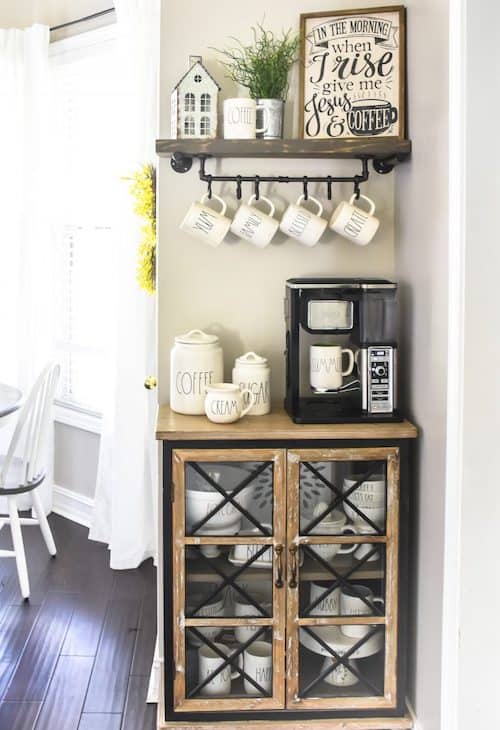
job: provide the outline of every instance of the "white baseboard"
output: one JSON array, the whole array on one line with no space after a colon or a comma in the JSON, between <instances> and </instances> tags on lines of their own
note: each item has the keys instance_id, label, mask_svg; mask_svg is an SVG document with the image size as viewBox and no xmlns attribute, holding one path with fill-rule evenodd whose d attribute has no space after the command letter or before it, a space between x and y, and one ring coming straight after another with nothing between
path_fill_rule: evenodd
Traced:
<instances>
[{"instance_id":1,"label":"white baseboard","mask_svg":"<svg viewBox=\"0 0 500 730\"><path fill-rule=\"evenodd\" d=\"M406 704L408 712L413 722L413 730L423 730L423 728L419 721L417 719L414 709L412 705L409 701L407 697L406 700Z\"/></svg>"},{"instance_id":2,"label":"white baseboard","mask_svg":"<svg viewBox=\"0 0 500 730\"><path fill-rule=\"evenodd\" d=\"M64 487L53 484L53 503L52 508L54 512L70 520L86 527L90 527L94 505L94 500Z\"/></svg>"}]
</instances>

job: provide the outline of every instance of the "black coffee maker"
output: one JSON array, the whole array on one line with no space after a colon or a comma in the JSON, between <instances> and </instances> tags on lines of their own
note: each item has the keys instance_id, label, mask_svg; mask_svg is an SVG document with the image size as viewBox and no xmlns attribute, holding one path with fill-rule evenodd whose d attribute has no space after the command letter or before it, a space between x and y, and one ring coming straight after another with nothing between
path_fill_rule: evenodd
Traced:
<instances>
[{"instance_id":1,"label":"black coffee maker","mask_svg":"<svg viewBox=\"0 0 500 730\"><path fill-rule=\"evenodd\" d=\"M386 280L376 279L294 278L286 282L285 314L286 328L286 389L285 408L293 420L297 423L373 422L403 420L397 411L397 284ZM345 356L350 362L344 368Z\"/></svg>"}]
</instances>

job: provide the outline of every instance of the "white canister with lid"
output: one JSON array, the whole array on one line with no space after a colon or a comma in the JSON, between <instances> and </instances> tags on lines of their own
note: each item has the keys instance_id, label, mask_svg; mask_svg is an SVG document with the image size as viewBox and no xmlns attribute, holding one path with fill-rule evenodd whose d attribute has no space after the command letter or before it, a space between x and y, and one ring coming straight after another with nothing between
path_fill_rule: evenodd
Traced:
<instances>
[{"instance_id":1,"label":"white canister with lid","mask_svg":"<svg viewBox=\"0 0 500 730\"><path fill-rule=\"evenodd\" d=\"M195 329L185 334L175 337L175 344L171 351L170 368L170 405L173 410L181 414L205 415L205 407L206 387L212 383L218 383L223 381L223 353L217 336Z\"/></svg>"},{"instance_id":2,"label":"white canister with lid","mask_svg":"<svg viewBox=\"0 0 500 730\"><path fill-rule=\"evenodd\" d=\"M260 356L253 352L249 352L237 358L236 358L233 370L232 377L233 384L239 385L240 389L249 389L252 393L255 401L248 415L263 415L269 413L271 409L270 378L270 369L267 358Z\"/></svg>"}]
</instances>

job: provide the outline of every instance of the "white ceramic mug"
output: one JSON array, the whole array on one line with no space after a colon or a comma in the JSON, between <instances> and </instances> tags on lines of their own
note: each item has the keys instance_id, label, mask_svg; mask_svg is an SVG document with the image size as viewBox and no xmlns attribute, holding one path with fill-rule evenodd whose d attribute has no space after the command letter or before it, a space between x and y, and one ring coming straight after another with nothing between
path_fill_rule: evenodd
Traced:
<instances>
[{"instance_id":1,"label":"white ceramic mug","mask_svg":"<svg viewBox=\"0 0 500 730\"><path fill-rule=\"evenodd\" d=\"M356 489L350 494L348 498L354 505L360 509L367 507L372 508L383 507L385 503L385 488L386 484L384 475L371 475L368 479L362 481ZM343 479L343 491L347 492L358 482L362 479L362 475L352 475ZM348 513L346 507L346 513L351 520L355 518Z\"/></svg>"},{"instance_id":2,"label":"white ceramic mug","mask_svg":"<svg viewBox=\"0 0 500 730\"><path fill-rule=\"evenodd\" d=\"M313 246L318 242L327 226L327 221L321 217L323 212L323 205L315 198L311 196L307 198L317 206L317 212L314 213L303 206L302 203L305 199L305 195L301 195L298 199L295 204L290 204L284 214L280 224L280 230L288 236L295 239L304 245L309 246Z\"/></svg>"},{"instance_id":3,"label":"white ceramic mug","mask_svg":"<svg viewBox=\"0 0 500 730\"><path fill-rule=\"evenodd\" d=\"M225 609L226 593L223 591L213 598L210 603L203 605L196 613L195 618L200 618L204 617L209 618L219 618L225 616ZM200 603L203 598L203 593L193 592L189 592L187 599L187 614L191 615L194 608ZM208 639L213 640L221 633L221 627L197 627L198 632ZM188 632L189 643L195 646L200 646L203 642L196 636L192 632ZM207 591L212 588L208 585Z\"/></svg>"},{"instance_id":4,"label":"white ceramic mug","mask_svg":"<svg viewBox=\"0 0 500 730\"><path fill-rule=\"evenodd\" d=\"M262 689L265 693L271 693L273 668L272 664L273 654L273 648L271 643L263 641L254 641L244 652L243 666L245 673L249 675ZM244 679L244 689L247 694L257 696L262 696L262 692L260 692L246 679Z\"/></svg>"},{"instance_id":5,"label":"white ceramic mug","mask_svg":"<svg viewBox=\"0 0 500 730\"><path fill-rule=\"evenodd\" d=\"M253 404L254 397L252 393L249 389L240 390L238 385L226 383L218 383L206 387L205 410L208 419L215 423L231 423L238 420L248 413ZM248 395L248 405L245 406L245 395Z\"/></svg>"},{"instance_id":6,"label":"white ceramic mug","mask_svg":"<svg viewBox=\"0 0 500 730\"><path fill-rule=\"evenodd\" d=\"M349 202L343 201L338 205L333 214L330 221L330 228L344 237L359 245L367 245L374 238L379 226L379 219L374 216L375 208L374 202L366 196L360 194L360 200L362 199L368 203L369 207L368 213L356 205L353 205L357 195L352 195Z\"/></svg>"},{"instance_id":7,"label":"white ceramic mug","mask_svg":"<svg viewBox=\"0 0 500 730\"><path fill-rule=\"evenodd\" d=\"M356 528L351 525L346 525L346 516L339 510L333 510L320 522L310 531L310 534L329 535L357 534ZM325 561L331 560L338 554L344 555L352 553L356 549L357 545L353 545L334 543L326 543L322 544L311 544L309 548ZM326 502L320 502L316 506L313 512L313 517L319 516L327 507Z\"/></svg>"},{"instance_id":8,"label":"white ceramic mug","mask_svg":"<svg viewBox=\"0 0 500 730\"><path fill-rule=\"evenodd\" d=\"M211 199L219 202L222 209L218 212L206 204L209 199L208 193L206 193L199 202L192 203L180 226L182 230L199 239L215 247L221 243L228 232L231 225L231 220L225 214L227 207L223 199L216 195L212 195Z\"/></svg>"},{"instance_id":9,"label":"white ceramic mug","mask_svg":"<svg viewBox=\"0 0 500 730\"><path fill-rule=\"evenodd\" d=\"M358 543L356 546L353 556L356 560L361 560L371 553L377 545L373 543ZM368 524L364 523L365 524L357 524L356 529L357 534L361 536L364 535L371 535L376 534L375 530ZM379 560L380 556L380 551L377 549L365 562L373 562Z\"/></svg>"},{"instance_id":10,"label":"white ceramic mug","mask_svg":"<svg viewBox=\"0 0 500 730\"><path fill-rule=\"evenodd\" d=\"M253 604L247 603L243 596L233 597L234 609L234 613L236 617L250 617L265 618L265 614L260 611ZM253 635L259 631L262 627L249 625L247 626L239 626L235 627L234 632L236 640L242 644L246 643ZM252 597L264 610L268 615L272 615L272 606L269 595L263 595L251 593Z\"/></svg>"},{"instance_id":11,"label":"white ceramic mug","mask_svg":"<svg viewBox=\"0 0 500 730\"><path fill-rule=\"evenodd\" d=\"M274 218L275 206L267 197L260 196L259 200L268 205L269 209L269 214L265 213L252 204L257 200L255 195L252 195L246 204L242 204L237 211L232 222L230 227L232 232L237 236L244 239L261 248L267 246L270 242L275 234L279 226L279 222Z\"/></svg>"},{"instance_id":12,"label":"white ceramic mug","mask_svg":"<svg viewBox=\"0 0 500 730\"><path fill-rule=\"evenodd\" d=\"M308 615L313 616L335 616L339 614L340 608L340 586L331 591L310 611ZM331 586L331 582L326 581L322 582L311 582L310 589L310 604L314 603L318 598L324 594L327 588Z\"/></svg>"},{"instance_id":13,"label":"white ceramic mug","mask_svg":"<svg viewBox=\"0 0 500 730\"><path fill-rule=\"evenodd\" d=\"M234 546L234 556L235 560L242 563L252 559L263 547L261 544L238 544ZM258 564L265 564L271 566L272 564L272 547L270 547L251 563L251 567L259 567ZM262 527L268 529L270 534L272 531L272 525L264 523L262 523Z\"/></svg>"},{"instance_id":14,"label":"white ceramic mug","mask_svg":"<svg viewBox=\"0 0 500 730\"><path fill-rule=\"evenodd\" d=\"M248 98L232 98L224 100L224 139L256 139L256 133L265 133L267 130L267 122L268 112L262 104L258 104L254 99ZM260 128L256 127L257 114L257 110L262 110L264 115L264 127Z\"/></svg>"},{"instance_id":15,"label":"white ceramic mug","mask_svg":"<svg viewBox=\"0 0 500 730\"><path fill-rule=\"evenodd\" d=\"M201 695L218 696L222 696L229 695L231 691L231 680L239 676L236 670L233 671L231 665L228 664L211 679L200 691ZM208 645L204 645L199 648L198 652L199 682L201 682L219 668L225 661L212 649ZM217 648L226 655L230 655L231 650L222 643L216 643Z\"/></svg>"},{"instance_id":16,"label":"white ceramic mug","mask_svg":"<svg viewBox=\"0 0 500 730\"><path fill-rule=\"evenodd\" d=\"M363 585L355 584L352 592L348 592L343 588L340 596L340 614L343 616L369 616L374 614L374 606L378 603L383 606L384 602L383 598L375 597L371 589ZM360 625L346 624L341 626L341 632L348 637L360 638L370 633L371 627L367 625ZM365 601L357 595L355 594L360 594L364 597Z\"/></svg>"},{"instance_id":17,"label":"white ceramic mug","mask_svg":"<svg viewBox=\"0 0 500 730\"><path fill-rule=\"evenodd\" d=\"M312 389L316 392L322 393L341 388L343 381L343 377L351 374L354 368L354 352L350 349L335 345L314 344L310 348L310 384ZM342 366L342 356L346 353L349 359L349 363L344 370Z\"/></svg>"},{"instance_id":18,"label":"white ceramic mug","mask_svg":"<svg viewBox=\"0 0 500 730\"><path fill-rule=\"evenodd\" d=\"M324 679L325 682L334 686L345 687L351 686L358 683L358 677L343 664L338 664L336 668L331 671ZM331 667L335 660L329 657L326 657L323 663L321 672L326 671L327 667ZM349 665L353 668L357 670L357 662L353 659L349 659Z\"/></svg>"}]
</instances>

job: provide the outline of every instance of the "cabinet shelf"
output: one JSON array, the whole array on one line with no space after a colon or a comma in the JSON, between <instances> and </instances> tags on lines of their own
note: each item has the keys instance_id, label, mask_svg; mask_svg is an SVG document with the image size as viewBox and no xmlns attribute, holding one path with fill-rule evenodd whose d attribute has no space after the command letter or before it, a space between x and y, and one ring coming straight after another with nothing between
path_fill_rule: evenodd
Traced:
<instances>
[{"instance_id":1,"label":"cabinet shelf","mask_svg":"<svg viewBox=\"0 0 500 730\"><path fill-rule=\"evenodd\" d=\"M186 577L186 582L204 582L214 578L214 571L208 564L200 563L194 566L195 560L189 560L187 564ZM322 580L331 578L331 574L310 558L306 557L300 571L300 579L306 581ZM364 579L381 579L385 576L380 560L368 563L363 563L359 570L355 571L351 576L359 580ZM261 581L270 574L270 569L249 567L244 572L241 578L245 581ZM355 561L347 556L343 557L336 557L334 565L336 569L344 573L352 569L355 565ZM233 570L234 566L222 557L214 560L218 568L227 573L229 569Z\"/></svg>"}]
</instances>

